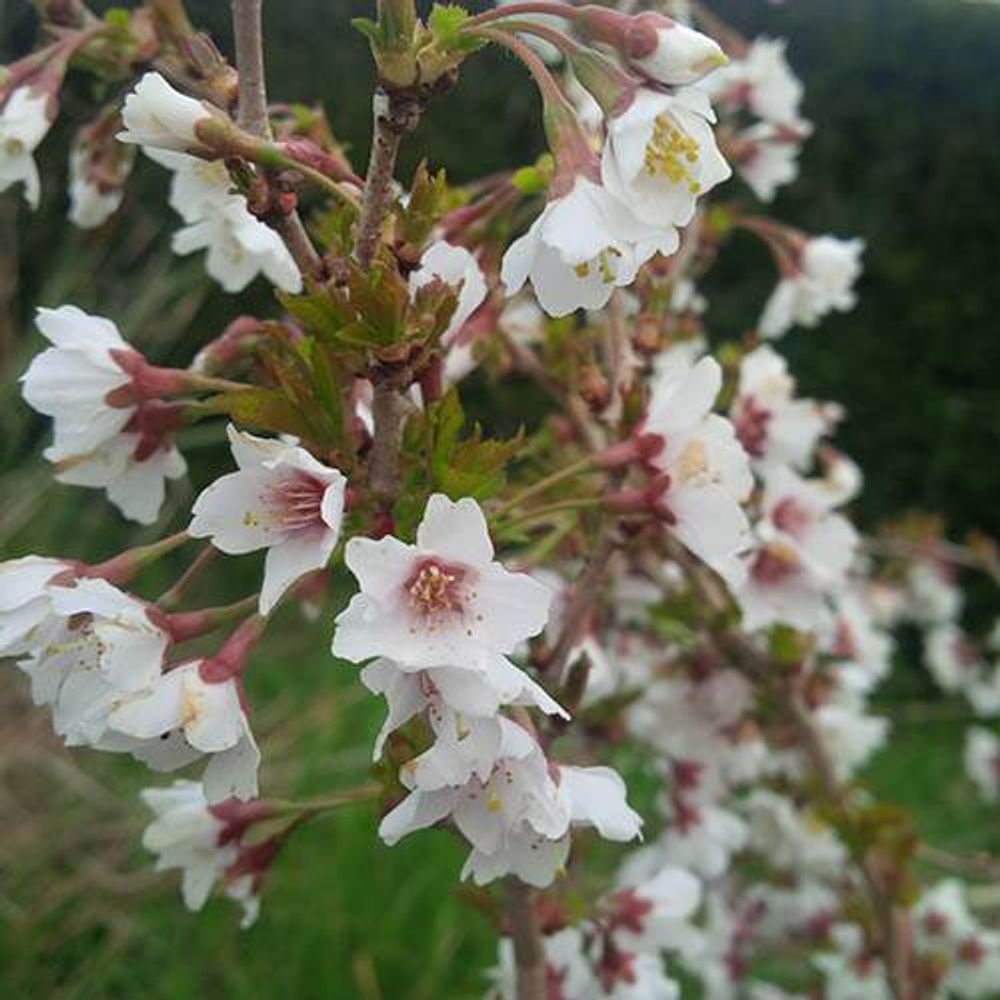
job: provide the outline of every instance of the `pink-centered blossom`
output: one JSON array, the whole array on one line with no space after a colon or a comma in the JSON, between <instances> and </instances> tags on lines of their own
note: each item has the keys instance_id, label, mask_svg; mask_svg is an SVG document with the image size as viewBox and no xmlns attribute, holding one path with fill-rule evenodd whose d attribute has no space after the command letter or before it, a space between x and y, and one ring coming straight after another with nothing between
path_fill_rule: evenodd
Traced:
<instances>
[{"instance_id":1,"label":"pink-centered blossom","mask_svg":"<svg viewBox=\"0 0 1000 1000\"><path fill-rule=\"evenodd\" d=\"M807 468L811 464L816 446L821 436L828 431L831 421L827 409L813 400L795 398L795 380L789 373L786 361L769 346L763 345L745 355L741 363L738 389L730 414L738 438L746 451L756 463L763 467L786 464L799 469Z\"/></svg>"},{"instance_id":2,"label":"pink-centered blossom","mask_svg":"<svg viewBox=\"0 0 1000 1000\"><path fill-rule=\"evenodd\" d=\"M834 511L836 502L817 484L802 479L787 467L777 467L766 474L763 503L763 516L756 529L759 544L748 558L748 575L736 595L742 609L744 627L750 630L781 622L800 629L811 630L829 625L831 619L830 600L845 583L847 571L856 553L857 534L847 519Z\"/></svg>"},{"instance_id":3,"label":"pink-centered blossom","mask_svg":"<svg viewBox=\"0 0 1000 1000\"><path fill-rule=\"evenodd\" d=\"M325 466L303 448L277 440L260 438L228 426L231 449L239 471L221 477L199 495L192 508L192 520L188 530L193 537L210 538L216 548L231 555L266 549L265 570L259 605L262 615L270 612L289 586L306 574L325 566L339 538L343 516L346 479L339 470Z\"/></svg>"},{"instance_id":4,"label":"pink-centered blossom","mask_svg":"<svg viewBox=\"0 0 1000 1000\"><path fill-rule=\"evenodd\" d=\"M337 619L332 648L334 655L356 661L384 655L402 668L416 670L446 666L481 668L496 654L508 655L523 641L541 632L547 619L552 594L529 576L508 571L496 560L483 512L471 497L454 502L439 493L430 497L413 545L388 535L382 539L352 538L345 548L345 562L359 582L360 591Z\"/></svg>"}]
</instances>

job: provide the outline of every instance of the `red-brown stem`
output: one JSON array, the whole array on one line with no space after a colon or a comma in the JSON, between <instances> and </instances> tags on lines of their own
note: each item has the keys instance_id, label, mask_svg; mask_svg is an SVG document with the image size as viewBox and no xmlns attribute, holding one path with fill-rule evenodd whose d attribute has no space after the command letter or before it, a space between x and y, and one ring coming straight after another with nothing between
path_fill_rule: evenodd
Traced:
<instances>
[{"instance_id":1,"label":"red-brown stem","mask_svg":"<svg viewBox=\"0 0 1000 1000\"><path fill-rule=\"evenodd\" d=\"M574 5L553 0L525 0L525 2L515 3L489 10L470 18L466 23L470 25L481 25L494 21L526 14L543 14L573 20L578 17L579 11Z\"/></svg>"}]
</instances>

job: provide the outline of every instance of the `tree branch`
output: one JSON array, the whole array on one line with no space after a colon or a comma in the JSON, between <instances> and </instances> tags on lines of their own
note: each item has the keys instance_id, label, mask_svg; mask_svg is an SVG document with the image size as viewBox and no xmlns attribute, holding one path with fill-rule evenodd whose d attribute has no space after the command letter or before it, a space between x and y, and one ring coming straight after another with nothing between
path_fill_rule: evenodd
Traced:
<instances>
[{"instance_id":1,"label":"tree branch","mask_svg":"<svg viewBox=\"0 0 1000 1000\"><path fill-rule=\"evenodd\" d=\"M233 0L231 5L238 77L238 123L247 133L267 139L272 138L268 114L261 23L262 0ZM323 264L308 235L296 210L294 210L267 221L279 233L300 270L304 274L319 276L323 274Z\"/></svg>"},{"instance_id":2,"label":"tree branch","mask_svg":"<svg viewBox=\"0 0 1000 1000\"><path fill-rule=\"evenodd\" d=\"M506 914L513 945L516 966L517 1000L546 1000L546 963L543 941L533 903L533 891L513 875L506 878L507 888Z\"/></svg>"}]
</instances>

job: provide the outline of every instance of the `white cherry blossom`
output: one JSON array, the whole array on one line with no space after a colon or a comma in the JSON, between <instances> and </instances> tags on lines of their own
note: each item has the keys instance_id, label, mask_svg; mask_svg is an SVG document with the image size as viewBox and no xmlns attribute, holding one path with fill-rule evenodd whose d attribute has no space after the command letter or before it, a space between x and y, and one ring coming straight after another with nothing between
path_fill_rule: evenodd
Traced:
<instances>
[{"instance_id":1,"label":"white cherry blossom","mask_svg":"<svg viewBox=\"0 0 1000 1000\"><path fill-rule=\"evenodd\" d=\"M53 477L59 482L69 485L104 489L109 499L125 517L142 524L153 524L157 519L166 494L166 481L183 478L187 471L186 461L171 440L165 439L156 444L151 452L146 449L142 434L136 433L121 433L85 454L61 461Z\"/></svg>"},{"instance_id":2,"label":"white cherry blossom","mask_svg":"<svg viewBox=\"0 0 1000 1000\"><path fill-rule=\"evenodd\" d=\"M181 891L185 906L192 911L201 911L215 884L221 883L227 896L240 904L244 912L241 927L246 928L254 923L259 911L259 901L251 876L233 877L229 874L241 854L238 841L247 822L238 817L230 817L225 807L213 807L207 802L201 783L178 779L167 788L147 788L140 793L143 801L154 813L154 818L143 832L142 846L157 856L156 871L180 870L182 874Z\"/></svg>"},{"instance_id":3,"label":"white cherry blossom","mask_svg":"<svg viewBox=\"0 0 1000 1000\"><path fill-rule=\"evenodd\" d=\"M481 269L474 256L464 247L453 245L442 240L434 243L424 251L418 268L410 274L408 287L411 298L422 288L436 279L458 290L458 302L447 329L442 335L442 345L446 347L453 341L465 323L485 299L488 289Z\"/></svg>"},{"instance_id":4,"label":"white cherry blossom","mask_svg":"<svg viewBox=\"0 0 1000 1000\"><path fill-rule=\"evenodd\" d=\"M760 36L751 42L745 54L709 76L704 85L716 100L738 107L746 106L755 116L772 125L794 125L800 121L800 106L803 95L803 85L791 69L785 56L787 41Z\"/></svg>"},{"instance_id":5,"label":"white cherry blossom","mask_svg":"<svg viewBox=\"0 0 1000 1000\"><path fill-rule=\"evenodd\" d=\"M346 479L339 470L327 467L301 447L251 435L228 426L231 449L239 471L221 477L199 495L192 508L192 520L188 530L193 537L211 539L215 548L232 555L267 549L264 577L259 604L261 614L268 614L291 584L307 573L325 566L339 538L343 516Z\"/></svg>"},{"instance_id":6,"label":"white cherry blossom","mask_svg":"<svg viewBox=\"0 0 1000 1000\"><path fill-rule=\"evenodd\" d=\"M537 683L503 656L495 655L485 661L481 670L471 670L461 667L439 667L413 671L385 658L379 659L362 669L361 680L370 691L385 696L389 711L374 745L373 758L379 759L388 736L418 714L426 712L433 729L439 734L449 726L458 739L469 732L469 719L483 719L491 721L503 705L535 706L547 714L568 718L567 714Z\"/></svg>"},{"instance_id":7,"label":"white cherry blossom","mask_svg":"<svg viewBox=\"0 0 1000 1000\"><path fill-rule=\"evenodd\" d=\"M963 754L964 767L967 775L974 784L983 800L992 803L1000 802L1000 737L986 728L978 726L972 726L967 729Z\"/></svg>"},{"instance_id":8,"label":"white cherry blossom","mask_svg":"<svg viewBox=\"0 0 1000 1000\"><path fill-rule=\"evenodd\" d=\"M100 579L80 579L62 586L56 579L45 586L46 618L20 647L27 653L17 664L30 677L33 701L51 706L55 731L70 745L95 745L107 731L110 713L122 702L148 688L158 677L171 637L150 617L147 605Z\"/></svg>"},{"instance_id":9,"label":"white cherry blossom","mask_svg":"<svg viewBox=\"0 0 1000 1000\"><path fill-rule=\"evenodd\" d=\"M763 345L745 355L741 363L738 390L730 414L740 442L751 457L763 466L787 464L799 469L807 468L811 462L817 442L829 428L830 421L824 407L812 400L795 398L795 381L788 371L787 362L768 345Z\"/></svg>"},{"instance_id":10,"label":"white cherry blossom","mask_svg":"<svg viewBox=\"0 0 1000 1000\"><path fill-rule=\"evenodd\" d=\"M36 324L53 346L38 355L21 378L25 402L54 420L54 442L43 454L56 465L55 480L66 484L105 489L110 500L129 518L148 525L156 520L165 495L165 480L183 477L187 468L170 435L177 411L166 404L134 398L110 403L116 392L122 394L133 382L125 366L130 359L143 360L124 340L111 320L88 314L74 306L65 305L55 309L39 309Z\"/></svg>"},{"instance_id":11,"label":"white cherry blossom","mask_svg":"<svg viewBox=\"0 0 1000 1000\"><path fill-rule=\"evenodd\" d=\"M482 668L493 654L509 654L523 641L540 632L547 619L552 594L529 576L508 572L496 560L482 510L471 497L454 502L439 493L430 497L413 546L388 535L380 540L353 537L346 546L345 561L358 580L361 590L338 617L332 647L334 655L355 661L385 655L404 668L419 669L447 666Z\"/></svg>"},{"instance_id":12,"label":"white cherry blossom","mask_svg":"<svg viewBox=\"0 0 1000 1000\"><path fill-rule=\"evenodd\" d=\"M781 279L767 302L759 323L760 334L765 338L774 339L782 337L794 324L814 328L822 317L832 311L848 312L857 304L854 286L862 271L860 258L865 244L861 239L843 240L830 236L822 236L807 240L800 254L794 272Z\"/></svg>"},{"instance_id":13,"label":"white cherry blossom","mask_svg":"<svg viewBox=\"0 0 1000 1000\"><path fill-rule=\"evenodd\" d=\"M182 894L186 907L194 912L202 909L214 885L236 858L238 850L235 844L220 842L226 824L212 814L200 783L187 780L176 780L171 786L164 788L146 788L141 793L141 798L156 816L143 832L142 843L146 849L158 855L156 871L180 869L182 873Z\"/></svg>"},{"instance_id":14,"label":"white cherry blossom","mask_svg":"<svg viewBox=\"0 0 1000 1000\"><path fill-rule=\"evenodd\" d=\"M47 93L33 93L29 86L21 86L13 90L0 110L0 193L21 182L24 186L24 198L32 209L38 208L40 194L40 177L32 155L47 133L52 123L47 111L50 98Z\"/></svg>"},{"instance_id":15,"label":"white cherry blossom","mask_svg":"<svg viewBox=\"0 0 1000 1000\"><path fill-rule=\"evenodd\" d=\"M36 356L21 379L24 398L35 410L53 418L55 442L46 452L46 457L55 462L86 454L124 430L135 413L135 405L113 406L107 402L108 395L131 384L131 377L114 356L134 353L111 320L88 314L73 305L64 305L55 309L39 308L35 325L52 346Z\"/></svg>"},{"instance_id":16,"label":"white cherry blossom","mask_svg":"<svg viewBox=\"0 0 1000 1000\"><path fill-rule=\"evenodd\" d=\"M70 205L67 218L77 227L83 229L94 229L100 227L119 208L124 197L124 189L122 184L106 188L101 185L92 174L90 152L76 143L71 150L69 161L69 187ZM122 172L126 177L131 168L131 159L123 160Z\"/></svg>"},{"instance_id":17,"label":"white cherry blossom","mask_svg":"<svg viewBox=\"0 0 1000 1000\"><path fill-rule=\"evenodd\" d=\"M201 669L204 662L196 660L174 667L161 675L146 689L114 709L108 719L108 727L117 733L143 743L154 743L173 733L181 734L184 742L197 755L208 754L212 756L203 775L205 794L211 804L234 796L245 801L257 795L257 768L260 756L243 708L238 682L233 678L217 681L206 678ZM121 747L135 753L134 749L123 743Z\"/></svg>"},{"instance_id":18,"label":"white cherry blossom","mask_svg":"<svg viewBox=\"0 0 1000 1000\"><path fill-rule=\"evenodd\" d=\"M695 83L727 64L729 60L715 40L683 24L655 14L643 13L634 18L639 25L648 24L641 53L631 52L630 64L652 80L671 86L683 86Z\"/></svg>"},{"instance_id":19,"label":"white cherry blossom","mask_svg":"<svg viewBox=\"0 0 1000 1000\"><path fill-rule=\"evenodd\" d=\"M794 182L799 176L799 157L804 142L812 133L812 124L803 120L791 125L776 126L765 122L758 123L738 133L734 141L737 153L734 162L739 173L759 199L764 202L773 201L778 189Z\"/></svg>"},{"instance_id":20,"label":"white cherry blossom","mask_svg":"<svg viewBox=\"0 0 1000 1000\"><path fill-rule=\"evenodd\" d=\"M126 128L117 135L120 141L154 148L185 152L203 147L195 133L198 122L211 117L213 113L207 106L175 89L158 72L147 72L125 99L121 117Z\"/></svg>"},{"instance_id":21,"label":"white cherry blossom","mask_svg":"<svg viewBox=\"0 0 1000 1000\"><path fill-rule=\"evenodd\" d=\"M0 563L0 657L17 657L33 652L50 629L59 624L61 617L54 608L47 585L63 574L73 575L72 567L64 561L31 555Z\"/></svg>"},{"instance_id":22,"label":"white cherry blossom","mask_svg":"<svg viewBox=\"0 0 1000 1000\"><path fill-rule=\"evenodd\" d=\"M259 274L284 291L298 293L302 286L301 275L287 248L278 234L250 213L244 196L236 191L222 161L207 161L181 153L145 148L147 155L173 172L169 203L187 224L175 233L172 240L173 251L181 256L206 249L206 272L227 291L234 293L242 290Z\"/></svg>"},{"instance_id":23,"label":"white cherry blossom","mask_svg":"<svg viewBox=\"0 0 1000 1000\"><path fill-rule=\"evenodd\" d=\"M650 459L670 480L660 502L669 517L670 530L691 551L732 583L742 576L737 555L750 544L749 525L740 503L748 497L753 485L749 463L729 421L711 411L722 384L722 372L716 360L706 357L693 366L678 363L661 372L655 384L642 431L662 438L663 448Z\"/></svg>"},{"instance_id":24,"label":"white cherry blossom","mask_svg":"<svg viewBox=\"0 0 1000 1000\"><path fill-rule=\"evenodd\" d=\"M672 227L655 228L638 218L604 188L580 175L569 192L549 202L529 230L509 247L502 261L501 276L508 296L515 295L529 279L541 306L550 316L564 316L579 308L598 309L606 304L615 288L630 285L641 266L657 252L669 255L676 251L680 239Z\"/></svg>"},{"instance_id":25,"label":"white cherry blossom","mask_svg":"<svg viewBox=\"0 0 1000 1000\"><path fill-rule=\"evenodd\" d=\"M628 206L634 215L648 224L665 227L687 226L694 214L697 199L731 176L731 169L718 150L712 128L715 116L707 95L693 86L670 94L642 89L623 113L610 119L601 164L602 178L608 192Z\"/></svg>"},{"instance_id":26,"label":"white cherry blossom","mask_svg":"<svg viewBox=\"0 0 1000 1000\"><path fill-rule=\"evenodd\" d=\"M830 598L844 583L857 546L857 533L847 519L833 510L835 504L822 489L798 476L787 467L777 467L766 473L762 520L755 527L760 544L748 558L748 575L735 594L742 608L744 629L752 630L778 622L807 630L825 626L831 621Z\"/></svg>"}]
</instances>

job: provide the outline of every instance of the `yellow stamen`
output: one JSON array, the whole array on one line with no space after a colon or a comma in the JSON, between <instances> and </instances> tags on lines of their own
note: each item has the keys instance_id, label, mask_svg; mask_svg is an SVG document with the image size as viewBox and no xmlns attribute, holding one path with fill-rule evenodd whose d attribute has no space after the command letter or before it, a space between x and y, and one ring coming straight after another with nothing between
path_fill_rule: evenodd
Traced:
<instances>
[{"instance_id":1,"label":"yellow stamen","mask_svg":"<svg viewBox=\"0 0 1000 1000\"><path fill-rule=\"evenodd\" d=\"M691 172L691 166L699 162L700 148L696 140L683 131L666 112L655 118L653 133L646 147L644 161L645 171L652 176L663 176L673 185L686 184L691 194L698 194L702 188Z\"/></svg>"}]
</instances>

